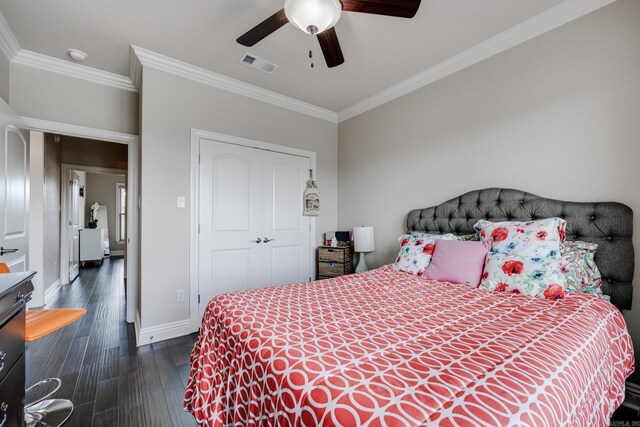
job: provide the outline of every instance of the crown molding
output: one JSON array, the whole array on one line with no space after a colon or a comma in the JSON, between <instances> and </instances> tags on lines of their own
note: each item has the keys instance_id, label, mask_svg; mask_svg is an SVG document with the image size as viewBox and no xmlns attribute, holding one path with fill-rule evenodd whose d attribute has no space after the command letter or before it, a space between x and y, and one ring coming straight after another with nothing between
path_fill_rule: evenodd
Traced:
<instances>
[{"instance_id":1,"label":"crown molding","mask_svg":"<svg viewBox=\"0 0 640 427\"><path fill-rule=\"evenodd\" d=\"M36 130L44 132L98 140L127 144L131 143L137 140L138 136L136 135L95 128L86 127L82 126L46 120L27 117L20 117L23 123L32 130Z\"/></svg>"},{"instance_id":2,"label":"crown molding","mask_svg":"<svg viewBox=\"0 0 640 427\"><path fill-rule=\"evenodd\" d=\"M17 64L23 65L67 76L84 80L133 92L137 92L136 88L128 77L87 66L75 63L34 52L22 49L12 58L11 62Z\"/></svg>"},{"instance_id":3,"label":"crown molding","mask_svg":"<svg viewBox=\"0 0 640 427\"><path fill-rule=\"evenodd\" d=\"M141 90L142 72L142 65L136 53L133 45L130 45L129 60L129 77L132 83L136 88L139 92Z\"/></svg>"},{"instance_id":4,"label":"crown molding","mask_svg":"<svg viewBox=\"0 0 640 427\"><path fill-rule=\"evenodd\" d=\"M20 48L19 44L12 31L5 19L3 15L0 12L0 51L10 60L19 52Z\"/></svg>"},{"instance_id":5,"label":"crown molding","mask_svg":"<svg viewBox=\"0 0 640 427\"><path fill-rule=\"evenodd\" d=\"M280 107L335 123L338 121L337 113L260 87L169 57L132 45L131 48L144 68L149 67L185 78L207 85Z\"/></svg>"},{"instance_id":6,"label":"crown molding","mask_svg":"<svg viewBox=\"0 0 640 427\"><path fill-rule=\"evenodd\" d=\"M376 94L338 112L338 121L342 122L389 102L493 56L565 24L612 3L618 0L567 0L543 12L456 55Z\"/></svg>"}]
</instances>

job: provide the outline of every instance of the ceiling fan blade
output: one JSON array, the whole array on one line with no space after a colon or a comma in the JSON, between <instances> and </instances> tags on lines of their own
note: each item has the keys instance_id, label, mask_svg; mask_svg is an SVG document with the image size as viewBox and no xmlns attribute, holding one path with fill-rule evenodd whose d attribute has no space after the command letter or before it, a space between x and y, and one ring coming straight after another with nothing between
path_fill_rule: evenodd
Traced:
<instances>
[{"instance_id":1,"label":"ceiling fan blade","mask_svg":"<svg viewBox=\"0 0 640 427\"><path fill-rule=\"evenodd\" d=\"M289 22L287 17L286 17L284 9L282 9L259 24L237 39L238 43L248 47L251 47L277 30Z\"/></svg>"},{"instance_id":2,"label":"ceiling fan blade","mask_svg":"<svg viewBox=\"0 0 640 427\"><path fill-rule=\"evenodd\" d=\"M333 28L328 29L317 35L319 43L323 52L327 65L330 69L344 63L344 59L335 29Z\"/></svg>"},{"instance_id":3,"label":"ceiling fan blade","mask_svg":"<svg viewBox=\"0 0 640 427\"><path fill-rule=\"evenodd\" d=\"M421 0L341 0L344 11L365 13L407 18L413 18L417 12L421 2Z\"/></svg>"}]
</instances>

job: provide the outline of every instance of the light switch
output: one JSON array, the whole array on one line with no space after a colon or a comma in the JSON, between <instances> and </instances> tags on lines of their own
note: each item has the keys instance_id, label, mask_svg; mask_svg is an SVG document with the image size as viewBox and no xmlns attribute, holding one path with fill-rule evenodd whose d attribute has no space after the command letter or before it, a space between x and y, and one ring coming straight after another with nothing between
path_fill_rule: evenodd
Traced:
<instances>
[{"instance_id":1,"label":"light switch","mask_svg":"<svg viewBox=\"0 0 640 427\"><path fill-rule=\"evenodd\" d=\"M177 198L177 207L180 208L185 208L185 197L180 196L180 197Z\"/></svg>"}]
</instances>

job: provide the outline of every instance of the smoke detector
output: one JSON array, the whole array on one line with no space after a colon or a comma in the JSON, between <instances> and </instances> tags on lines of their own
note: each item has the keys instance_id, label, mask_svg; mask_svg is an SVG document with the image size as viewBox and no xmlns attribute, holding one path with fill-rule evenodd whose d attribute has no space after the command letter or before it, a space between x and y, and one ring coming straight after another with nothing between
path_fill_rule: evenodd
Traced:
<instances>
[{"instance_id":1,"label":"smoke detector","mask_svg":"<svg viewBox=\"0 0 640 427\"><path fill-rule=\"evenodd\" d=\"M67 52L70 58L74 60L76 62L85 62L88 57L88 55L84 52L78 49L72 48L68 48Z\"/></svg>"},{"instance_id":2,"label":"smoke detector","mask_svg":"<svg viewBox=\"0 0 640 427\"><path fill-rule=\"evenodd\" d=\"M249 53L245 53L239 61L239 63L258 70L263 72L269 74L273 73L278 67L278 65L258 57L254 55Z\"/></svg>"}]
</instances>

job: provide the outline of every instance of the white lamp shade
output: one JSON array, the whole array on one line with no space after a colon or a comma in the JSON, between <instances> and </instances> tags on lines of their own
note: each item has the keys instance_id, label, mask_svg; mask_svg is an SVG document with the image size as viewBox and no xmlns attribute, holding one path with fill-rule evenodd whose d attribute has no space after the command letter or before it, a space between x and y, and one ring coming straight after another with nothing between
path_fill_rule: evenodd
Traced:
<instances>
[{"instance_id":1,"label":"white lamp shade","mask_svg":"<svg viewBox=\"0 0 640 427\"><path fill-rule=\"evenodd\" d=\"M339 0L286 0L284 7L286 18L295 26L307 33L310 33L310 26L316 26L318 34L334 26L340 18L342 10L342 5Z\"/></svg>"},{"instance_id":2,"label":"white lamp shade","mask_svg":"<svg viewBox=\"0 0 640 427\"><path fill-rule=\"evenodd\" d=\"M354 246L355 252L372 252L375 250L374 239L374 232L373 227L355 227L353 230Z\"/></svg>"}]
</instances>

